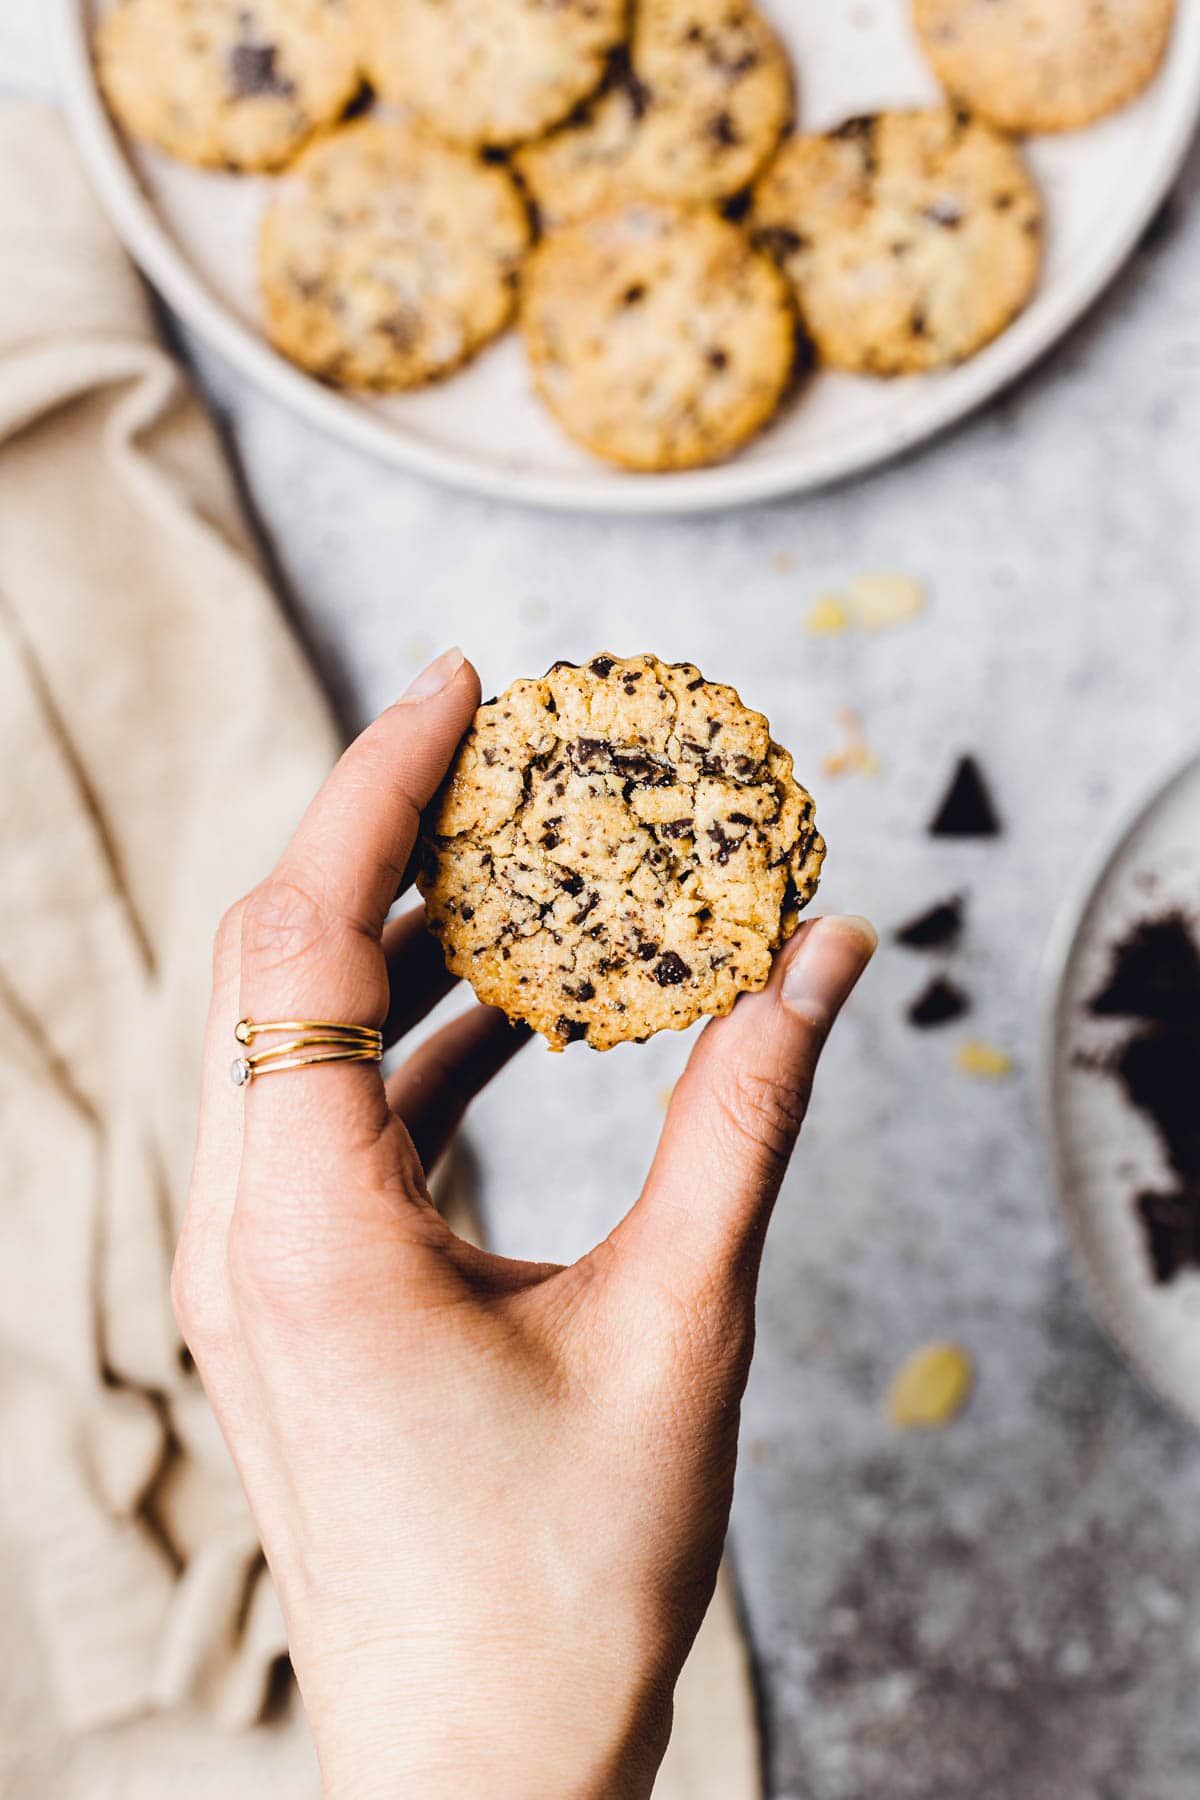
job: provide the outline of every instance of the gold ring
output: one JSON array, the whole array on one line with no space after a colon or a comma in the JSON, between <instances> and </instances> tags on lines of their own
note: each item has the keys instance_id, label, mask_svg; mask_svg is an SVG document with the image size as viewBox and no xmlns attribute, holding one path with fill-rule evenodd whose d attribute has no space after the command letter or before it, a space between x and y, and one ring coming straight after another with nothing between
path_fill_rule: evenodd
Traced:
<instances>
[{"instance_id":1,"label":"gold ring","mask_svg":"<svg viewBox=\"0 0 1200 1800\"><path fill-rule=\"evenodd\" d=\"M273 1022L256 1022L246 1018L237 1023L234 1034L240 1044L249 1046L257 1036L265 1034L296 1033L289 1040L249 1056L237 1057L231 1065L231 1079L237 1087L247 1085L255 1075L332 1062L360 1061L381 1062L383 1053L382 1031L376 1028L319 1020L289 1020Z\"/></svg>"}]
</instances>

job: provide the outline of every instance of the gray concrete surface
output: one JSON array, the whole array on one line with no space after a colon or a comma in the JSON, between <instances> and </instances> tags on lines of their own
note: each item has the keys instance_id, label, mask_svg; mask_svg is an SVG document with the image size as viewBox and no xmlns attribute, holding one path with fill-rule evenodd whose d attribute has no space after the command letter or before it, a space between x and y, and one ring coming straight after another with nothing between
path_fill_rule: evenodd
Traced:
<instances>
[{"instance_id":1,"label":"gray concrete surface","mask_svg":"<svg viewBox=\"0 0 1200 1800\"><path fill-rule=\"evenodd\" d=\"M773 1800L1191 1800L1200 1787L1200 1445L1127 1375L1087 1317L1057 1221L1038 1132L1038 962L1052 915L1119 810L1195 738L1199 725L1200 157L1194 157L1176 203L1096 312L1018 389L931 449L837 492L705 520L628 523L543 515L453 494L375 465L300 424L200 352L197 365L242 461L249 493L279 553L301 629L351 725L390 700L434 647L461 640L489 687L602 647L691 658L763 708L815 787L831 850L823 901L874 915L884 932L931 900L965 892L970 923L954 971L976 1003L969 1027L1014 1055L1007 1084L968 1083L952 1066L958 1028L919 1034L901 1016L928 971L916 955L886 946L831 1049L768 1248L732 1538L764 1692ZM493 1241L511 1253L569 1258L610 1225L638 1187L687 1041L666 1039L603 1057L528 1051L477 1112L471 1129ZM949 1334L978 1357L979 1385L969 1412L942 1435L896 1437L880 1410L888 1374L913 1345ZM810 596L869 568L904 569L928 583L929 609L916 623L882 636L812 640L800 626ZM923 827L956 757L973 749L991 778L1007 830L993 842L931 842ZM0 79L46 85L39 0L8 0L0 24ZM884 767L876 780L819 776L842 707L854 706Z\"/></svg>"}]
</instances>

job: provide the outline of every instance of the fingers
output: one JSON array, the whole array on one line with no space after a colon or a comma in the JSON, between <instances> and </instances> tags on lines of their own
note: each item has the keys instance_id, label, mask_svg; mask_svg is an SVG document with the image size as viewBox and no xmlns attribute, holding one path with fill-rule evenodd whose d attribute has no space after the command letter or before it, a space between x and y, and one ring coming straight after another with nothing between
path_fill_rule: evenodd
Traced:
<instances>
[{"instance_id":1,"label":"fingers","mask_svg":"<svg viewBox=\"0 0 1200 1800\"><path fill-rule=\"evenodd\" d=\"M413 848L421 810L431 799L479 700L479 684L474 670L456 649L440 658L350 746L314 800L272 875L247 898L242 918L240 1014L255 1019L319 1019L378 1025L386 1015L389 989L380 932ZM366 1142L385 1129L390 1115L376 1064L347 1063L261 1075L244 1092L247 1163L261 1162L264 1152L278 1166L292 1166L301 1152L334 1160L353 1142Z\"/></svg>"},{"instance_id":2,"label":"fingers","mask_svg":"<svg viewBox=\"0 0 1200 1800\"><path fill-rule=\"evenodd\" d=\"M388 1082L388 1101L409 1130L424 1168L430 1169L458 1127L469 1103L531 1038L527 1027L511 1025L501 1011L476 1005L430 1036Z\"/></svg>"},{"instance_id":3,"label":"fingers","mask_svg":"<svg viewBox=\"0 0 1200 1800\"><path fill-rule=\"evenodd\" d=\"M457 978L447 970L440 944L426 929L424 906L416 906L384 926L383 943L389 987L388 1011L382 1028L385 1047L392 1046L426 1016L456 984Z\"/></svg>"},{"instance_id":4,"label":"fingers","mask_svg":"<svg viewBox=\"0 0 1200 1800\"><path fill-rule=\"evenodd\" d=\"M830 917L805 924L776 964L767 987L759 994L741 996L730 1015L706 1027L675 1090L655 1160L642 1197L614 1235L614 1246L640 1260L679 1294L707 1292L743 1275L753 1280L768 1219L805 1112L818 1058L833 1022L876 948L875 930L863 919Z\"/></svg>"}]
</instances>

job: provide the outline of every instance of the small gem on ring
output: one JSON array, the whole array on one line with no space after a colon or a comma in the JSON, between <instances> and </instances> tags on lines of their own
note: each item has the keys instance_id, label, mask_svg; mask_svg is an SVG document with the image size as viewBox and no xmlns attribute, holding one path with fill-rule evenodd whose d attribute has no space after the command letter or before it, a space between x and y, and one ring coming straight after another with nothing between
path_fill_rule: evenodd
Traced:
<instances>
[{"instance_id":1,"label":"small gem on ring","mask_svg":"<svg viewBox=\"0 0 1200 1800\"><path fill-rule=\"evenodd\" d=\"M244 1058L235 1058L232 1063L230 1069L231 1079L236 1086L242 1086L249 1082L252 1072L249 1062Z\"/></svg>"},{"instance_id":2,"label":"small gem on ring","mask_svg":"<svg viewBox=\"0 0 1200 1800\"><path fill-rule=\"evenodd\" d=\"M243 1044L249 1044L251 1037L251 1021L246 1018L237 1023L234 1034L237 1041Z\"/></svg>"}]
</instances>

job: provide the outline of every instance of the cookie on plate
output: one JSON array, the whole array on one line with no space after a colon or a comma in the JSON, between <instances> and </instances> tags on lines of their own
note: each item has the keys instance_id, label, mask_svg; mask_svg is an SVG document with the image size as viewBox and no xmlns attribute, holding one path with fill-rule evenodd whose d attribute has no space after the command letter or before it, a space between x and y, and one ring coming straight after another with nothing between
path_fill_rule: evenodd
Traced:
<instances>
[{"instance_id":1,"label":"cookie on plate","mask_svg":"<svg viewBox=\"0 0 1200 1800\"><path fill-rule=\"evenodd\" d=\"M769 258L753 249L744 232L709 209L662 202L639 201L591 215L546 237L531 256L522 285L521 323L537 392L572 437L602 457L629 468L647 470L685 469L718 460L738 448L770 418L788 386L795 360L796 321L786 282Z\"/></svg>"},{"instance_id":2,"label":"cookie on plate","mask_svg":"<svg viewBox=\"0 0 1200 1800\"><path fill-rule=\"evenodd\" d=\"M269 337L286 356L322 378L340 385L387 391L413 387L449 373L504 327L513 313L519 264L529 242L530 226L524 202L508 172L409 125L366 119L319 139L304 152L278 186L263 220L258 251L259 277Z\"/></svg>"},{"instance_id":3,"label":"cookie on plate","mask_svg":"<svg viewBox=\"0 0 1200 1800\"><path fill-rule=\"evenodd\" d=\"M511 160L534 205L541 228L549 233L590 213L637 198L640 192L631 170L631 156L644 106L631 80L621 79L609 86L555 131L518 149Z\"/></svg>"},{"instance_id":4,"label":"cookie on plate","mask_svg":"<svg viewBox=\"0 0 1200 1800\"><path fill-rule=\"evenodd\" d=\"M1123 106L1148 84L1161 62L1171 29L1175 0L913 0L913 16L922 44L938 78L953 96L982 116L1013 132L1051 132L1081 127Z\"/></svg>"},{"instance_id":5,"label":"cookie on plate","mask_svg":"<svg viewBox=\"0 0 1200 1800\"><path fill-rule=\"evenodd\" d=\"M778 38L756 8L745 0L638 0L631 52L633 76L644 110L631 154L631 176L643 191L670 199L712 200L728 197L747 185L775 150L792 117L793 95L790 65Z\"/></svg>"},{"instance_id":6,"label":"cookie on plate","mask_svg":"<svg viewBox=\"0 0 1200 1800\"><path fill-rule=\"evenodd\" d=\"M781 45L760 14L742 0L644 0L637 10L631 63L620 65L601 93L549 136L522 147L514 160L547 229L579 219L591 211L639 196L699 201L724 199L744 187L775 150L788 124L792 107L792 77Z\"/></svg>"},{"instance_id":7,"label":"cookie on plate","mask_svg":"<svg viewBox=\"0 0 1200 1800\"><path fill-rule=\"evenodd\" d=\"M129 133L191 163L242 170L269 170L281 166L314 131L338 118L359 89L361 77L357 40L340 0L117 0L99 21L95 50L100 85L117 119Z\"/></svg>"},{"instance_id":8,"label":"cookie on plate","mask_svg":"<svg viewBox=\"0 0 1200 1800\"><path fill-rule=\"evenodd\" d=\"M791 757L771 739L768 723L726 686L707 682L691 664L665 665L649 654L622 660L604 653L582 667L559 663L542 680L521 680L477 712L444 786L424 820L418 885L450 971L469 980L480 999L533 1026L558 1051L577 1039L600 1049L730 1010L738 993L765 985L774 953L796 928L799 912L816 891L825 846L816 831L812 798L793 778Z\"/></svg>"},{"instance_id":9,"label":"cookie on plate","mask_svg":"<svg viewBox=\"0 0 1200 1800\"><path fill-rule=\"evenodd\" d=\"M567 116L603 79L609 54L625 35L629 0L394 0L351 0L353 14L362 32L368 76L382 99L417 108L443 137L463 144L505 146L537 136Z\"/></svg>"},{"instance_id":10,"label":"cookie on plate","mask_svg":"<svg viewBox=\"0 0 1200 1800\"><path fill-rule=\"evenodd\" d=\"M824 363L841 369L885 375L926 370L965 359L998 334L1025 305L1035 285L1040 264L1042 212L1037 192L1014 144L987 126L949 108L858 117L826 135L797 137L786 144L755 190L751 225L758 242L773 251L794 285L804 323Z\"/></svg>"}]
</instances>

